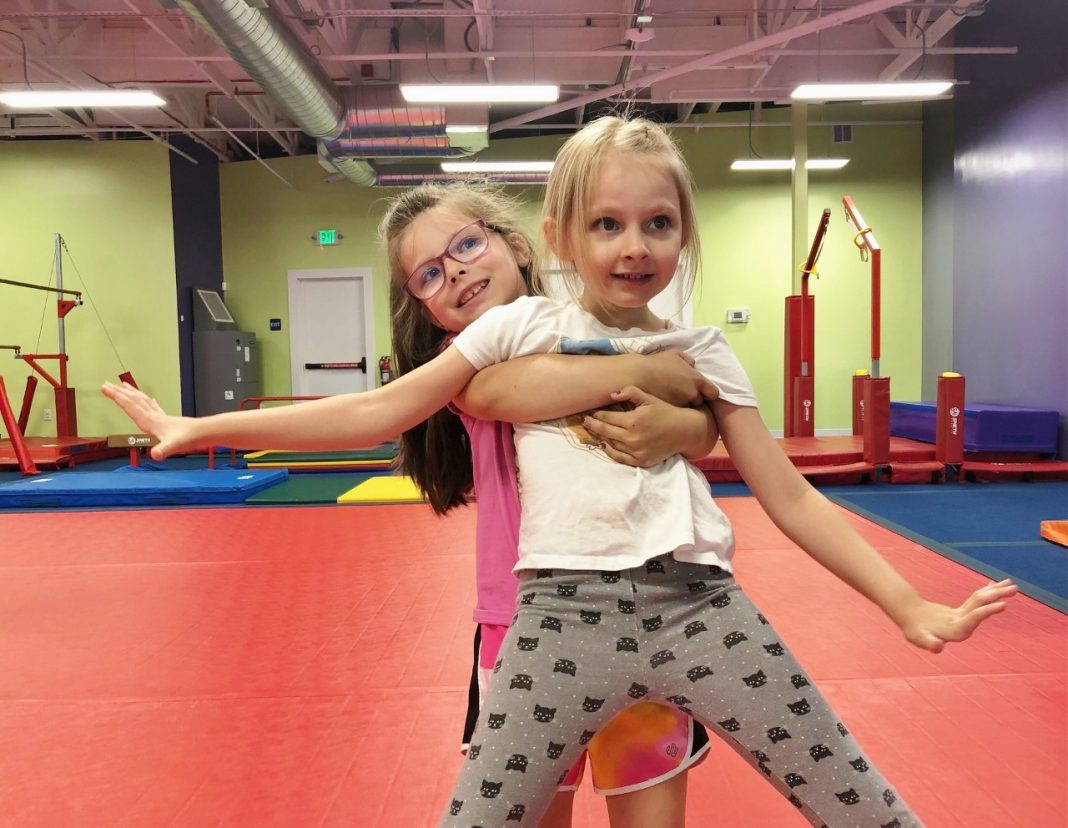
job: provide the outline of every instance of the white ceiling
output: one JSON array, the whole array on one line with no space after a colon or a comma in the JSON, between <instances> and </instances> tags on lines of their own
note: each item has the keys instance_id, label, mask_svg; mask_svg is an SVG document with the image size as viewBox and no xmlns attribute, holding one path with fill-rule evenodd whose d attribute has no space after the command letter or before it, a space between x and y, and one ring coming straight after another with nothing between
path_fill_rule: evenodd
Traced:
<instances>
[{"instance_id":1,"label":"white ceiling","mask_svg":"<svg viewBox=\"0 0 1068 828\"><path fill-rule=\"evenodd\" d=\"M798 81L953 78L956 53L1006 54L1015 51L1012 43L963 51L953 46L953 29L969 15L981 14L988 0L939 0L935 3L869 0L217 0L263 10L291 29L336 88L416 82L557 82L562 88L560 103L544 106L495 106L486 111L492 138L571 130L606 107L626 100L670 123L684 123L695 114L784 102ZM188 15L179 0L0 0L0 87L5 89L130 87L151 88L169 100L162 110L13 112L0 105L0 138L23 140L63 137L82 140L155 139L183 133L226 160L316 152L316 147L227 52ZM638 24L638 15L651 15L652 23Z\"/></svg>"}]
</instances>

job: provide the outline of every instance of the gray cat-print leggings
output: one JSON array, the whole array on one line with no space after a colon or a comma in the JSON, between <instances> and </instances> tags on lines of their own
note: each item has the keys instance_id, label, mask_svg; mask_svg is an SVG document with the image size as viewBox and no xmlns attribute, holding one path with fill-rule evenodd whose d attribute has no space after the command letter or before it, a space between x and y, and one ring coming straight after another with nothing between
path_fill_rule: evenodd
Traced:
<instances>
[{"instance_id":1,"label":"gray cat-print leggings","mask_svg":"<svg viewBox=\"0 0 1068 828\"><path fill-rule=\"evenodd\" d=\"M521 572L517 616L502 645L501 656L460 776L440 825L446 828L536 826L554 796L558 781L597 731L619 711L639 700L664 700L697 717L768 779L814 825L835 828L906 828L922 824L866 757L772 628L727 572L718 567L681 563L667 555L622 572L547 570Z\"/></svg>"}]
</instances>

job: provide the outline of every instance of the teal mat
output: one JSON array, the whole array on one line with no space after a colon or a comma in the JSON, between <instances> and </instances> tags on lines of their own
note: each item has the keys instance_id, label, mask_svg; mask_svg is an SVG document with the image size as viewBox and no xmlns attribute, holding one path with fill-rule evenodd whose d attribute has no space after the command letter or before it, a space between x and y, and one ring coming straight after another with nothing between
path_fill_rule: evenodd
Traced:
<instances>
[{"instance_id":1,"label":"teal mat","mask_svg":"<svg viewBox=\"0 0 1068 828\"><path fill-rule=\"evenodd\" d=\"M1023 593L1063 612L1068 612L1068 548L1042 539L1038 531L1041 521L1068 518L1068 481L1044 481L1025 483L947 484L936 486L874 486L823 490L831 500L944 556L997 580L1012 577Z\"/></svg>"}]
</instances>

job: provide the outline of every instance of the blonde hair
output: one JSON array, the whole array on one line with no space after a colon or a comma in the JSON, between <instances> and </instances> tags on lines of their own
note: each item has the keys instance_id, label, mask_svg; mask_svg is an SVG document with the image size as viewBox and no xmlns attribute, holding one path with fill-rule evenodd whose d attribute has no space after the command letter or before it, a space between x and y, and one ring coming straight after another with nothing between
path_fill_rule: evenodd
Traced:
<instances>
[{"instance_id":1,"label":"blonde hair","mask_svg":"<svg viewBox=\"0 0 1068 828\"><path fill-rule=\"evenodd\" d=\"M557 155L554 168L547 182L543 211L543 230L548 247L555 252L564 282L573 298L581 296L582 284L575 265L582 260L582 242L591 217L586 213L589 197L604 158L611 152L633 155L635 163L658 164L675 183L680 205L683 244L677 275L685 281L685 296L691 293L700 265L700 246L694 206L692 177L683 156L665 127L645 118L610 115L601 117L582 128L566 141Z\"/></svg>"},{"instance_id":2,"label":"blonde hair","mask_svg":"<svg viewBox=\"0 0 1068 828\"><path fill-rule=\"evenodd\" d=\"M394 369L398 375L407 373L439 355L448 334L435 324L422 303L403 290L408 275L403 268L400 246L403 233L419 215L434 208L445 207L482 220L504 238L514 253L524 252L529 260L519 270L530 292L537 292L531 276L538 270L534 247L520 225L520 203L498 187L486 184L462 182L448 185L421 185L399 195L391 203L379 226L379 238L385 249L390 273L389 303L391 316ZM400 453L396 465L417 482L436 512L443 514L453 507L465 504L472 485L472 471L467 434L459 418L446 409L401 435Z\"/></svg>"}]
</instances>

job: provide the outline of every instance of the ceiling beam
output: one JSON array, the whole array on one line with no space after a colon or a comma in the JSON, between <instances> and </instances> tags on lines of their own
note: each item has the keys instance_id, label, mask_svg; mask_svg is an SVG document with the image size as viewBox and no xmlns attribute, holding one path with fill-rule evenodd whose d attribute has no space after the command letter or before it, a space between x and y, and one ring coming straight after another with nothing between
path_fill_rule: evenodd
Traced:
<instances>
[{"instance_id":1,"label":"ceiling beam","mask_svg":"<svg viewBox=\"0 0 1068 828\"><path fill-rule=\"evenodd\" d=\"M751 40L737 46L709 54L695 60L639 77L627 84L618 84L529 112L491 125L490 133L507 129L512 126L525 123L565 111L576 106L602 100L633 89L648 86L656 82L670 79L729 60L783 44L797 38L841 25L855 19L875 14L901 4L900 0L869 0L853 7L822 16L811 21Z\"/></svg>"},{"instance_id":2,"label":"ceiling beam","mask_svg":"<svg viewBox=\"0 0 1068 828\"><path fill-rule=\"evenodd\" d=\"M265 114L265 110L252 107L238 95L234 94L234 85L218 67L195 60L195 66L219 91L239 105L258 123L262 125L287 154L295 155L295 146L289 137L272 130L277 120L272 110L269 116ZM149 0L125 0L126 6L142 14L145 24L167 43L185 55L194 56L200 49L194 40L173 26L171 16L161 19L152 12L156 9ZM184 14L181 19L189 19Z\"/></svg>"},{"instance_id":3,"label":"ceiling beam","mask_svg":"<svg viewBox=\"0 0 1068 828\"><path fill-rule=\"evenodd\" d=\"M961 10L973 5L973 0L958 0L952 8L945 10L932 24L914 26L912 32L902 35L894 24L884 15L877 15L876 25L880 32L894 45L920 48L920 52L903 54L893 60L879 73L879 81L892 81L898 79L905 70L927 53L927 47L936 44L965 18ZM900 41L895 44L894 39Z\"/></svg>"}]
</instances>

